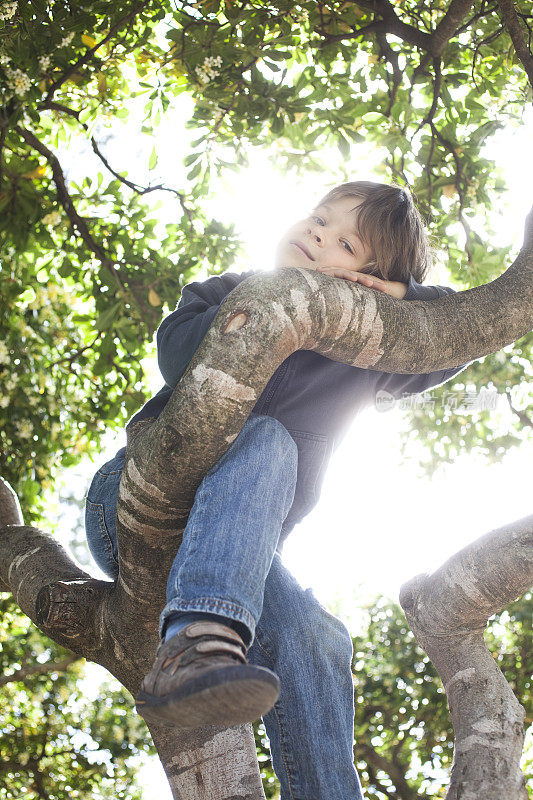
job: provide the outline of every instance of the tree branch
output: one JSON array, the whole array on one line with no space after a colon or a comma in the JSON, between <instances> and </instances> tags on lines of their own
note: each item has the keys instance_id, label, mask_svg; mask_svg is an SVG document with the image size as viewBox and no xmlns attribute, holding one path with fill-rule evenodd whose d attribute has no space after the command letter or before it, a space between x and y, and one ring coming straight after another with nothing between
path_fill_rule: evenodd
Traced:
<instances>
[{"instance_id":1,"label":"tree branch","mask_svg":"<svg viewBox=\"0 0 533 800\"><path fill-rule=\"evenodd\" d=\"M432 800L427 794L420 794L417 790L412 788L405 779L404 770L402 766L388 759L380 754L373 748L369 746L359 744L359 748L364 759L369 761L374 765L376 769L387 774L394 783L396 790L396 796L401 798L401 800ZM387 788L388 793L386 797L390 797L390 788Z\"/></svg>"},{"instance_id":2,"label":"tree branch","mask_svg":"<svg viewBox=\"0 0 533 800\"><path fill-rule=\"evenodd\" d=\"M0 676L0 687L12 682L23 682L31 676L53 672L63 671L67 670L70 665L80 660L79 656L73 655L67 657L61 661L57 662L51 662L37 663L19 670L9 675Z\"/></svg>"},{"instance_id":3,"label":"tree branch","mask_svg":"<svg viewBox=\"0 0 533 800\"><path fill-rule=\"evenodd\" d=\"M512 41L516 52L525 70L530 84L533 88L533 56L527 44L515 9L513 0L498 0L498 4L501 12L502 17Z\"/></svg>"},{"instance_id":4,"label":"tree branch","mask_svg":"<svg viewBox=\"0 0 533 800\"><path fill-rule=\"evenodd\" d=\"M522 751L525 712L514 695L484 641L483 634L488 618L501 611L511 602L526 592L533 582L533 515L486 534L457 553L431 575L419 575L401 587L400 602L417 641L425 650L440 676L447 695L456 738L448 800L464 797L482 797L486 800L526 800L525 781L519 767Z\"/></svg>"},{"instance_id":5,"label":"tree branch","mask_svg":"<svg viewBox=\"0 0 533 800\"><path fill-rule=\"evenodd\" d=\"M180 201L181 206L189 221L192 222L193 216L192 211L185 205L185 195L177 190L161 185L144 187L125 178L113 169L101 151L94 137L91 135L90 140L93 151L101 161L109 172L122 183L130 188L138 194L143 195L155 191L164 191L169 192L177 196ZM81 113L69 107L51 100L45 100L37 106L41 110L54 110L67 115L73 117L84 130L88 133L89 127L86 123L81 122L79 118Z\"/></svg>"},{"instance_id":6,"label":"tree branch","mask_svg":"<svg viewBox=\"0 0 533 800\"><path fill-rule=\"evenodd\" d=\"M23 525L23 519L20 504L17 496L10 485L0 476L0 529L5 526L10 525ZM0 591L7 592L11 591L9 585L0 579Z\"/></svg>"},{"instance_id":7,"label":"tree branch","mask_svg":"<svg viewBox=\"0 0 533 800\"><path fill-rule=\"evenodd\" d=\"M39 529L17 524L0 527L0 579L7 590L12 592L15 600L23 612L42 630L56 642L78 654L89 658L91 653L98 664L102 662L93 653L98 650L102 633L97 624L100 607L113 584L92 578L75 564L58 541ZM0 518L5 517L2 513L3 504L0 497ZM7 486L3 480L0 485Z\"/></svg>"},{"instance_id":8,"label":"tree branch","mask_svg":"<svg viewBox=\"0 0 533 800\"><path fill-rule=\"evenodd\" d=\"M510 389L506 388L506 395L511 411L518 416L519 421L521 422L524 427L528 427L533 428L533 421L526 413L515 408L512 403L512 399Z\"/></svg>"},{"instance_id":9,"label":"tree branch","mask_svg":"<svg viewBox=\"0 0 533 800\"><path fill-rule=\"evenodd\" d=\"M58 196L58 200L64 209L72 224L77 230L90 251L94 253L106 269L110 272L124 296L129 298L134 306L138 306L137 302L130 292L125 289L113 261L108 256L100 244L95 240L90 232L85 219L79 215L66 186L65 178L59 161L55 155L36 137L34 133L17 125L14 128L25 141L46 158L52 169L52 173Z\"/></svg>"},{"instance_id":10,"label":"tree branch","mask_svg":"<svg viewBox=\"0 0 533 800\"><path fill-rule=\"evenodd\" d=\"M430 37L431 41L430 51L433 58L439 58L449 40L456 34L458 29L467 16L473 4L473 0L452 0L446 12Z\"/></svg>"}]
</instances>

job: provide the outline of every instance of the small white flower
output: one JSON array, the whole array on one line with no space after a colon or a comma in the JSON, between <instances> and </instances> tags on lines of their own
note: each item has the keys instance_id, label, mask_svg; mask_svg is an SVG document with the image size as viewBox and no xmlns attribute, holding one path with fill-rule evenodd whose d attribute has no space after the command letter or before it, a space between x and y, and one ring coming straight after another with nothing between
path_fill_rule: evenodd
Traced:
<instances>
[{"instance_id":1,"label":"small white flower","mask_svg":"<svg viewBox=\"0 0 533 800\"><path fill-rule=\"evenodd\" d=\"M48 69L50 62L50 56L41 56L39 59L39 65L42 73Z\"/></svg>"},{"instance_id":2,"label":"small white flower","mask_svg":"<svg viewBox=\"0 0 533 800\"><path fill-rule=\"evenodd\" d=\"M220 74L220 71L213 68L214 65L221 67L223 62L221 56L215 57L206 57L202 65L196 67L196 72L201 82L205 84Z\"/></svg>"},{"instance_id":3,"label":"small white flower","mask_svg":"<svg viewBox=\"0 0 533 800\"><path fill-rule=\"evenodd\" d=\"M6 382L5 387L8 392L12 392L16 387L18 382L18 378L16 375L12 375L10 379Z\"/></svg>"},{"instance_id":4,"label":"small white flower","mask_svg":"<svg viewBox=\"0 0 533 800\"><path fill-rule=\"evenodd\" d=\"M10 63L11 61L11 59L5 54L0 54L0 65L3 66L4 66Z\"/></svg>"},{"instance_id":5,"label":"small white flower","mask_svg":"<svg viewBox=\"0 0 533 800\"><path fill-rule=\"evenodd\" d=\"M69 45L74 37L74 32L71 32L63 38L59 44L59 47L64 47Z\"/></svg>"},{"instance_id":6,"label":"small white flower","mask_svg":"<svg viewBox=\"0 0 533 800\"><path fill-rule=\"evenodd\" d=\"M53 211L48 214L44 216L41 220L43 224L48 225L57 226L61 221L61 215L59 211Z\"/></svg>"},{"instance_id":7,"label":"small white flower","mask_svg":"<svg viewBox=\"0 0 533 800\"><path fill-rule=\"evenodd\" d=\"M16 13L18 4L16 0L13 2L8 2L4 4L0 10L0 20L8 20L12 18Z\"/></svg>"},{"instance_id":8,"label":"small white flower","mask_svg":"<svg viewBox=\"0 0 533 800\"><path fill-rule=\"evenodd\" d=\"M10 359L9 358L9 352L6 346L3 342L0 342L0 364L8 364Z\"/></svg>"},{"instance_id":9,"label":"small white flower","mask_svg":"<svg viewBox=\"0 0 533 800\"><path fill-rule=\"evenodd\" d=\"M33 431L33 427L30 422L24 420L24 422L16 424L16 428L18 433L21 438L30 438Z\"/></svg>"},{"instance_id":10,"label":"small white flower","mask_svg":"<svg viewBox=\"0 0 533 800\"><path fill-rule=\"evenodd\" d=\"M10 403L11 402L9 397L7 396L4 396L0 397L0 408L6 408Z\"/></svg>"},{"instance_id":11,"label":"small white flower","mask_svg":"<svg viewBox=\"0 0 533 800\"><path fill-rule=\"evenodd\" d=\"M31 88L31 82L29 77L21 70L17 69L13 70L7 67L5 70L8 79L7 81L8 85L17 95L21 96Z\"/></svg>"}]
</instances>

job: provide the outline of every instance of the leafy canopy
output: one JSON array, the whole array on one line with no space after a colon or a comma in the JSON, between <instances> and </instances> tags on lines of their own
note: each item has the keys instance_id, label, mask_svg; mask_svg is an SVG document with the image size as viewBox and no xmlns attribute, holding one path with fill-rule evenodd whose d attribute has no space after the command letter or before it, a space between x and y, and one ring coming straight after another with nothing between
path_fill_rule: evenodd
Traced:
<instances>
[{"instance_id":1,"label":"leafy canopy","mask_svg":"<svg viewBox=\"0 0 533 800\"><path fill-rule=\"evenodd\" d=\"M141 362L165 310L174 308L182 288L204 267L217 274L234 265L242 250L233 226L207 218L203 208L215 176L246 165L250 148L277 145L273 167L296 177L309 169L330 174L332 184L355 177L347 168L359 142L372 142L382 155L382 179L409 185L446 257L451 282L461 289L487 282L503 270L509 249L492 247L484 239L504 184L497 166L481 154L484 142L499 128L519 124L526 102L531 99L527 59L519 60L533 19L528 2L517 0L511 21L486 2L391 3L386 0L351 2L246 2L207 0L196 2L85 2L74 6L65 0L2 1L0 9L0 448L3 473L22 498L25 514L36 521L42 511L41 494L61 467L73 466L85 452L96 452L103 431L122 426L146 399ZM187 174L183 187L136 183L136 164L113 164L106 153L108 136L117 137L135 103L144 105L139 140L149 140L182 93L192 98L194 110L185 127L196 135L183 159ZM441 423L439 450L429 460L428 470L464 449L482 448L494 460L522 440L533 406L529 392L511 430L497 433L489 410L469 416L423 411L416 421L420 436L431 446L430 432ZM499 392L530 380L531 336L497 356L486 357L460 377L480 385L492 378ZM79 182L69 177L69 153L81 150L100 163ZM172 221L163 226L150 199L155 192L175 203ZM325 145L336 143L344 163L332 168L321 155ZM146 169L155 170L158 152L152 144Z\"/></svg>"}]
</instances>

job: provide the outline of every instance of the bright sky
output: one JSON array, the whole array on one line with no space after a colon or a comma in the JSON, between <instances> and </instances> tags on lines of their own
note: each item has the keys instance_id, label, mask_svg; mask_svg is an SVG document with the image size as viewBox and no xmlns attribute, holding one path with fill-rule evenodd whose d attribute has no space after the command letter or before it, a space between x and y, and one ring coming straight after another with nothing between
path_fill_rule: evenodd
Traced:
<instances>
[{"instance_id":1,"label":"bright sky","mask_svg":"<svg viewBox=\"0 0 533 800\"><path fill-rule=\"evenodd\" d=\"M311 586L319 599L354 629L358 621L357 604L372 594L383 593L397 600L400 585L419 572L431 571L464 545L490 530L531 513L531 470L533 443L523 446L519 452L510 453L501 465L489 467L480 460L466 455L434 476L432 481L417 478L414 465L400 461L398 439L403 415L396 408L381 414L371 407L358 417L331 461L318 506L291 534L284 548L284 562L304 587ZM310 174L303 179L274 172L265 154L255 153L250 168L239 175L232 173L213 187L213 195L205 210L224 223L235 222L247 249L247 257L238 271L252 268L271 269L276 243L287 227L302 216L334 183L327 174ZM523 129L493 138L485 154L498 159L511 189L502 206L502 196L497 198L501 218L494 218L494 244L512 244L517 251L522 240L524 219L532 203L533 165L530 155L531 140ZM184 107L177 116L162 124L157 141L159 167L167 185L185 188L185 172L181 160L187 149L176 150L176 123L182 130ZM157 759L141 771L146 800L167 800L171 795ZM134 163L146 163L152 144L136 143L125 155L122 141L109 145L106 153L117 170ZM378 155L365 145L354 147L352 161L346 165L351 179L378 179L367 166L377 161ZM124 436L109 437L98 463L83 466L86 489L94 471L124 443ZM504 397L500 397L495 411L501 427L511 425L511 413ZM147 364L151 389L158 390L162 383L155 363ZM163 192L161 218L176 216ZM435 274L432 282L447 284L445 272ZM332 164L341 158L335 149L331 152ZM130 173L130 179L143 181L143 177Z\"/></svg>"}]
</instances>

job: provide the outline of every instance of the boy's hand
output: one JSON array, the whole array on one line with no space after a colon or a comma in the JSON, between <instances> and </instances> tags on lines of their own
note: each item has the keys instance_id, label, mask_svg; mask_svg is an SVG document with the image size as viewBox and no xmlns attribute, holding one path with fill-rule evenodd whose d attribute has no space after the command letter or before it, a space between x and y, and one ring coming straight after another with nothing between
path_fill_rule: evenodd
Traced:
<instances>
[{"instance_id":1,"label":"boy's hand","mask_svg":"<svg viewBox=\"0 0 533 800\"><path fill-rule=\"evenodd\" d=\"M350 270L333 267L317 267L317 271L329 275L333 277L337 277L361 283L366 286L386 293L398 299L402 299L406 293L407 289L407 284L397 281L387 281L380 279L375 276Z\"/></svg>"}]
</instances>

